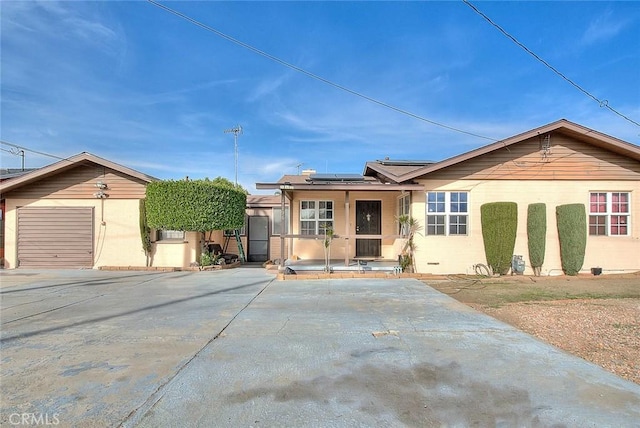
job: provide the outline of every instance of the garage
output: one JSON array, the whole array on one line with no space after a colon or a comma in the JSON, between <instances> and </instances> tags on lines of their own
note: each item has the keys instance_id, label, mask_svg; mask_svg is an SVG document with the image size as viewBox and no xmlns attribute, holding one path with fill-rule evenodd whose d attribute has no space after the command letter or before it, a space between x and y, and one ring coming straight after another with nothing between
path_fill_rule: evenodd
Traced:
<instances>
[{"instance_id":1,"label":"garage","mask_svg":"<svg viewBox=\"0 0 640 428\"><path fill-rule=\"evenodd\" d=\"M17 210L17 243L18 267L25 268L91 268L93 264L93 207L24 207Z\"/></svg>"}]
</instances>

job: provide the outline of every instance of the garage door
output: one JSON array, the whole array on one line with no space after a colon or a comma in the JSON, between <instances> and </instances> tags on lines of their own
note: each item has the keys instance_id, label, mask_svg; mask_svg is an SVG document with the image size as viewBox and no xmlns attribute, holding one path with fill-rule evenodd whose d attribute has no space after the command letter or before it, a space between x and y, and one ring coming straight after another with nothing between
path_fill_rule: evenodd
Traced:
<instances>
[{"instance_id":1,"label":"garage door","mask_svg":"<svg viewBox=\"0 0 640 428\"><path fill-rule=\"evenodd\" d=\"M26 207L18 209L18 267L25 268L89 268L93 266L93 208L87 207Z\"/></svg>"}]
</instances>

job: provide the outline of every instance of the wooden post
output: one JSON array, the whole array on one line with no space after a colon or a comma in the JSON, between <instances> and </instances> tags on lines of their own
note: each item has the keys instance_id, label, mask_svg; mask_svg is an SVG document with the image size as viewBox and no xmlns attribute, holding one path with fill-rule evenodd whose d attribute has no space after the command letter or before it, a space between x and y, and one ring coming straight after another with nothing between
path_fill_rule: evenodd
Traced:
<instances>
[{"instance_id":1,"label":"wooden post","mask_svg":"<svg viewBox=\"0 0 640 428\"><path fill-rule=\"evenodd\" d=\"M345 191L345 266L349 265L350 241L349 237L350 233L350 210L349 191Z\"/></svg>"}]
</instances>

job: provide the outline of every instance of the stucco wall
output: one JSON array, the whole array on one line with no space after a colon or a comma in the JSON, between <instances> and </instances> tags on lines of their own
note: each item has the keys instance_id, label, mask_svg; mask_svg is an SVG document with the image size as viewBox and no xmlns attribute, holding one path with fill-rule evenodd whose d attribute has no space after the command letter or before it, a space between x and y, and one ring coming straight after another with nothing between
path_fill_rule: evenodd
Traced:
<instances>
[{"instance_id":1,"label":"stucco wall","mask_svg":"<svg viewBox=\"0 0 640 428\"><path fill-rule=\"evenodd\" d=\"M17 267L17 207L94 207L94 267L111 265L122 266L145 266L145 257L141 245L141 240L139 232L139 200L81 199L43 199L37 200L7 199L6 206L5 268L13 268Z\"/></svg>"},{"instance_id":2,"label":"stucco wall","mask_svg":"<svg viewBox=\"0 0 640 428\"><path fill-rule=\"evenodd\" d=\"M473 266L479 263L486 264L481 225L480 206L485 203L502 201L518 203L518 227L514 254L522 255L527 266L525 274L533 274L529 265L528 244L526 226L528 205L532 203L545 203L547 210L547 233L545 261L542 270L542 275L562 274L555 212L556 206L573 203L584 203L588 215L590 191L627 191L631 193L631 236L587 236L586 254L583 268L584 272L589 272L591 267L602 267L605 273L623 270L640 270L640 183L636 181L556 181L444 181L424 180L425 191L469 191L469 233L465 236L425 236L424 230L415 238L418 249L416 260L418 272L439 274L474 273ZM412 216L419 220L424 229L426 221L425 192L413 192Z\"/></svg>"}]
</instances>

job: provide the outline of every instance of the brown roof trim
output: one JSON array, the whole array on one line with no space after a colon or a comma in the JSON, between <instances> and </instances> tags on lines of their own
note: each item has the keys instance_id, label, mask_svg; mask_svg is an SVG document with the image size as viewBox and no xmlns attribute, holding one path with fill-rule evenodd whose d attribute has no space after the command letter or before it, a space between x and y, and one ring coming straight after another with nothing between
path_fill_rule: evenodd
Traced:
<instances>
[{"instance_id":1,"label":"brown roof trim","mask_svg":"<svg viewBox=\"0 0 640 428\"><path fill-rule=\"evenodd\" d=\"M0 192L5 193L47 177L69 170L84 162L91 162L133 177L148 183L154 181L158 181L158 179L148 175L113 162L107 160L89 153L85 152L79 154L38 169L15 178L4 181L0 183Z\"/></svg>"},{"instance_id":2,"label":"brown roof trim","mask_svg":"<svg viewBox=\"0 0 640 428\"><path fill-rule=\"evenodd\" d=\"M348 191L400 191L423 190L424 186L420 184L411 184L359 183L284 183L279 182L275 183L256 183L256 189L271 189L317 191L337 190Z\"/></svg>"},{"instance_id":3,"label":"brown roof trim","mask_svg":"<svg viewBox=\"0 0 640 428\"><path fill-rule=\"evenodd\" d=\"M640 161L640 147L608 135L569 121L565 119L561 119L557 121L525 132L508 138L447 159L403 175L389 178L397 182L402 182L413 179L471 159L511 145L539 135L554 131L559 131L567 133L585 142L620 154L636 160ZM381 173L380 168L375 169L375 171ZM373 165L366 165L370 167Z\"/></svg>"}]
</instances>

